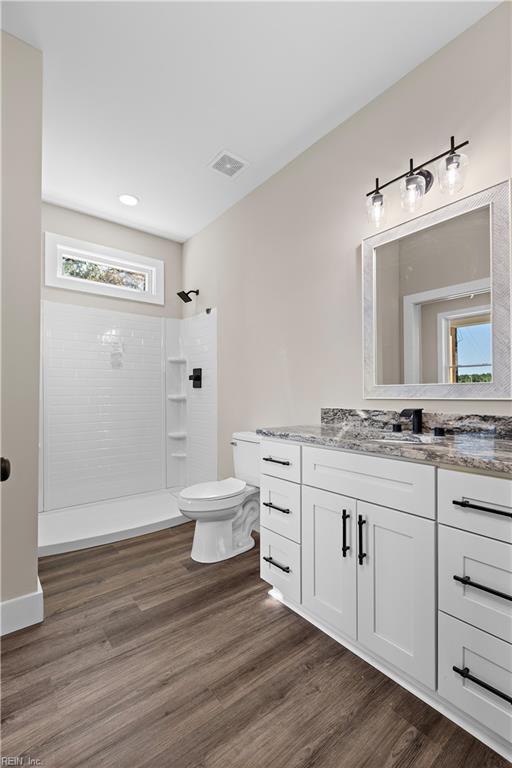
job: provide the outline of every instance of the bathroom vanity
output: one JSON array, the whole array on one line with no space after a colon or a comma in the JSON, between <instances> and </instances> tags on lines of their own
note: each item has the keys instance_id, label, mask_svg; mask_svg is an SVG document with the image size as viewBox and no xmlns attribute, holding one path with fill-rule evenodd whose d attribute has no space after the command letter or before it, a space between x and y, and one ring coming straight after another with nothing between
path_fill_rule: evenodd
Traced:
<instances>
[{"instance_id":1,"label":"bathroom vanity","mask_svg":"<svg viewBox=\"0 0 512 768\"><path fill-rule=\"evenodd\" d=\"M348 420L312 427L263 429L261 447L261 577L273 586L270 594L508 758L512 756L512 442L492 432L468 433L461 431L443 438L407 433L392 435L388 423L380 429L355 426L354 411Z\"/></svg>"}]
</instances>

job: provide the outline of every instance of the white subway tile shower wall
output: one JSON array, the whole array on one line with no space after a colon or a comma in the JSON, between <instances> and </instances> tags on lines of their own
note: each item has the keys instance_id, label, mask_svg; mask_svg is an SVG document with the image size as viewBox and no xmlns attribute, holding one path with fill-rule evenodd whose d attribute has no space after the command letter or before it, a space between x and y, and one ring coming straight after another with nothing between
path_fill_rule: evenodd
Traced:
<instances>
[{"instance_id":1,"label":"white subway tile shower wall","mask_svg":"<svg viewBox=\"0 0 512 768\"><path fill-rule=\"evenodd\" d=\"M185 380L187 396L186 406L187 442L186 485L190 485L208 480L217 479L218 472L217 465L217 312L213 308L210 313L206 312L181 320L181 340L183 357L187 360ZM202 367L202 387L194 389L188 377L192 372L192 368Z\"/></svg>"},{"instance_id":2,"label":"white subway tile shower wall","mask_svg":"<svg viewBox=\"0 0 512 768\"><path fill-rule=\"evenodd\" d=\"M181 320L43 301L44 341L43 345L42 494L40 510L47 511L215 479L217 474L217 324L215 311ZM188 378L194 366L203 368L203 388L194 390Z\"/></svg>"},{"instance_id":3,"label":"white subway tile shower wall","mask_svg":"<svg viewBox=\"0 0 512 768\"><path fill-rule=\"evenodd\" d=\"M45 301L43 305L44 339L43 363L44 435L43 461L44 471L44 511L159 489L164 486L164 422L162 410L163 400L163 321L157 317L95 309Z\"/></svg>"}]
</instances>

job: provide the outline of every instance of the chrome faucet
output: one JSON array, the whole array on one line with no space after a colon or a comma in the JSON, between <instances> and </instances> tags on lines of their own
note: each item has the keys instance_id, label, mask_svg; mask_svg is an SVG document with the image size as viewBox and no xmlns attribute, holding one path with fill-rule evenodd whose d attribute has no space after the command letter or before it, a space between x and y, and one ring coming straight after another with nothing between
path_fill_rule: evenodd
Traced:
<instances>
[{"instance_id":1,"label":"chrome faucet","mask_svg":"<svg viewBox=\"0 0 512 768\"><path fill-rule=\"evenodd\" d=\"M402 417L412 418L412 430L413 434L422 434L422 408L416 408L414 409L404 409L400 414L401 418Z\"/></svg>"}]
</instances>

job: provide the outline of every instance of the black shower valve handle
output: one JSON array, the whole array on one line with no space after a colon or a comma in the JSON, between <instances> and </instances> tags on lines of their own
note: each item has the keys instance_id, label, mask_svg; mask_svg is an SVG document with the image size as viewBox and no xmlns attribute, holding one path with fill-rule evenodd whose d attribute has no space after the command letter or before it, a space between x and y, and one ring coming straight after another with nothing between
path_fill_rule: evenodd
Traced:
<instances>
[{"instance_id":1,"label":"black shower valve handle","mask_svg":"<svg viewBox=\"0 0 512 768\"><path fill-rule=\"evenodd\" d=\"M193 383L193 388L202 388L202 368L193 368L192 374L188 378Z\"/></svg>"}]
</instances>

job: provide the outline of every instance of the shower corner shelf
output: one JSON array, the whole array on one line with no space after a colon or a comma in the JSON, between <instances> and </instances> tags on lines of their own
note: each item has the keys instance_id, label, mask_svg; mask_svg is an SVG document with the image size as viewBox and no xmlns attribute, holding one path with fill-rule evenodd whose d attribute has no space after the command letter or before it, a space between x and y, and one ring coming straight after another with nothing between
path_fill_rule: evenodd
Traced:
<instances>
[{"instance_id":1,"label":"shower corner shelf","mask_svg":"<svg viewBox=\"0 0 512 768\"><path fill-rule=\"evenodd\" d=\"M170 394L172 395L168 395L168 399L171 401L186 401L187 397L185 394Z\"/></svg>"},{"instance_id":2,"label":"shower corner shelf","mask_svg":"<svg viewBox=\"0 0 512 768\"><path fill-rule=\"evenodd\" d=\"M183 459L187 458L187 454L186 453L178 452L173 452L175 453L171 453L171 457L174 458Z\"/></svg>"},{"instance_id":3,"label":"shower corner shelf","mask_svg":"<svg viewBox=\"0 0 512 768\"><path fill-rule=\"evenodd\" d=\"M175 432L170 432L168 433L168 437L174 439L185 439L187 435L187 433L183 431L177 431Z\"/></svg>"},{"instance_id":4,"label":"shower corner shelf","mask_svg":"<svg viewBox=\"0 0 512 768\"><path fill-rule=\"evenodd\" d=\"M186 358L178 357L168 357L168 361L169 363L180 364L185 364L186 362Z\"/></svg>"}]
</instances>

